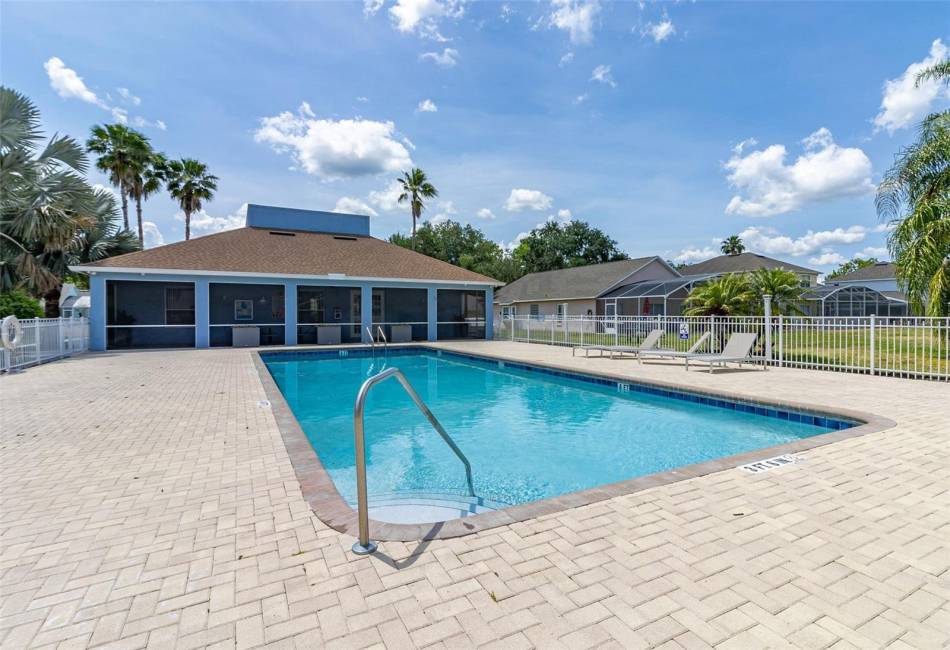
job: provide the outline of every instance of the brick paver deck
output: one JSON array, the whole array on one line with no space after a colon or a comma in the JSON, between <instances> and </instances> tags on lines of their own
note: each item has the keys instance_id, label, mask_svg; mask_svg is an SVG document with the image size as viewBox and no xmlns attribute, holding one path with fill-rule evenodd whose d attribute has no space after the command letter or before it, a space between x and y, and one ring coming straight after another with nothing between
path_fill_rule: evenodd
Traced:
<instances>
[{"instance_id":1,"label":"brick paver deck","mask_svg":"<svg viewBox=\"0 0 950 650\"><path fill-rule=\"evenodd\" d=\"M308 511L287 454L250 355L246 350L173 351L88 355L0 378L0 647L22 647L395 647L669 647L938 648L950 639L950 389L946 384L794 370L686 374L678 365L570 358L570 350L537 345L475 342L442 345L745 394L868 411L897 421L897 427L800 453L803 462L755 475L732 469L461 537L421 543L383 542L377 556L358 558L348 551L353 539L327 527Z\"/></svg>"}]
</instances>

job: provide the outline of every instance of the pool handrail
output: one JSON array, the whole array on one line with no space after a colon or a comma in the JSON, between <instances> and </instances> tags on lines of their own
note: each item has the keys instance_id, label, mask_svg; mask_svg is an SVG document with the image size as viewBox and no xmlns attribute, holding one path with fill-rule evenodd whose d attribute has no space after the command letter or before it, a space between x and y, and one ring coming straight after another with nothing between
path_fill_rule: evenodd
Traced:
<instances>
[{"instance_id":1,"label":"pool handrail","mask_svg":"<svg viewBox=\"0 0 950 650\"><path fill-rule=\"evenodd\" d=\"M367 494L364 425L364 410L366 398L370 390L377 384L391 377L395 377L406 392L443 440L462 462L465 468L467 484L470 496L475 497L470 462L452 439L403 374L398 368L393 367L382 371L364 381L359 391L354 407L354 429L357 490L357 501L359 537L352 549L355 554L362 555L373 553L377 547L376 543L369 539L368 499Z\"/></svg>"},{"instance_id":2,"label":"pool handrail","mask_svg":"<svg viewBox=\"0 0 950 650\"><path fill-rule=\"evenodd\" d=\"M387 357L388 347L388 340L383 330L382 326L377 325L377 331L378 337L381 337L383 341L384 359L388 358Z\"/></svg>"}]
</instances>

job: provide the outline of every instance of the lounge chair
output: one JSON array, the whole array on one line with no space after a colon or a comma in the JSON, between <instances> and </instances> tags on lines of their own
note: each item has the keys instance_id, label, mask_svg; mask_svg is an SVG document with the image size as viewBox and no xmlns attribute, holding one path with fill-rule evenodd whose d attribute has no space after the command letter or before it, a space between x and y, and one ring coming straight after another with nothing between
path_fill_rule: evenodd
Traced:
<instances>
[{"instance_id":1,"label":"lounge chair","mask_svg":"<svg viewBox=\"0 0 950 650\"><path fill-rule=\"evenodd\" d=\"M683 358L692 355L697 354L697 352L705 343L710 337L710 332L706 331L687 351L680 351L669 349L659 348L648 350L644 350L639 353L638 360L642 363L643 358Z\"/></svg>"},{"instance_id":2,"label":"lounge chair","mask_svg":"<svg viewBox=\"0 0 950 650\"><path fill-rule=\"evenodd\" d=\"M753 362L750 353L757 337L755 333L736 332L731 335L721 353L705 354L694 354L685 356L687 372L691 361L701 361L708 364L711 374L715 365L719 364L725 367L725 363L738 363L740 367L745 362Z\"/></svg>"},{"instance_id":3,"label":"lounge chair","mask_svg":"<svg viewBox=\"0 0 950 650\"><path fill-rule=\"evenodd\" d=\"M654 329L647 335L639 345L635 346L599 345L575 346L572 350L573 357L578 349L583 349L587 357L590 350L599 350L601 357L605 351L609 352L612 359L615 353L622 355L627 354L639 355L641 351L654 349L665 332L663 329Z\"/></svg>"}]
</instances>

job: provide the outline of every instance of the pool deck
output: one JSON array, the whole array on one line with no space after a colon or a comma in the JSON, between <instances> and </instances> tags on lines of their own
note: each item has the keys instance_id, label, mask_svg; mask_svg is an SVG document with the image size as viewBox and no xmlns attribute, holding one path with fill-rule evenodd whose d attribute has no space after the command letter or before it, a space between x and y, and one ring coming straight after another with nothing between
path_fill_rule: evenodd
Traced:
<instances>
[{"instance_id":1,"label":"pool deck","mask_svg":"<svg viewBox=\"0 0 950 650\"><path fill-rule=\"evenodd\" d=\"M866 412L895 421L893 427L797 453L801 461L755 475L733 468L450 539L419 542L382 542L375 557L357 557L348 551L354 539L323 524L305 502L287 451L250 350L196 350L90 354L0 377L0 639L1 647L228 648L519 647L944 648L950 634L950 384L801 370L685 372L680 363L572 357L568 348L500 342L452 342L439 347L711 391Z\"/></svg>"}]
</instances>

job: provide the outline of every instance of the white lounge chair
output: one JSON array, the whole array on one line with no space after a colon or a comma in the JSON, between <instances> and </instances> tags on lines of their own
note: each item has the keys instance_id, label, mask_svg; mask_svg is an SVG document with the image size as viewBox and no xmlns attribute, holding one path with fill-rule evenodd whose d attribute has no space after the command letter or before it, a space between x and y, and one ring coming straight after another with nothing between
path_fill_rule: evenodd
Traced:
<instances>
[{"instance_id":1,"label":"white lounge chair","mask_svg":"<svg viewBox=\"0 0 950 650\"><path fill-rule=\"evenodd\" d=\"M679 351L670 349L660 348L649 350L644 350L639 353L638 360L642 363L643 358L683 358L688 356L697 354L697 352L705 343L710 337L710 332L706 331L699 339L697 339L689 349L685 351Z\"/></svg>"},{"instance_id":2,"label":"white lounge chair","mask_svg":"<svg viewBox=\"0 0 950 650\"><path fill-rule=\"evenodd\" d=\"M705 354L694 354L685 356L687 372L691 361L701 361L708 364L710 373L712 373L714 366L718 364L724 367L726 363L738 363L740 367L745 362L753 362L750 353L757 337L755 333L736 332L731 335L721 353Z\"/></svg>"},{"instance_id":3,"label":"white lounge chair","mask_svg":"<svg viewBox=\"0 0 950 650\"><path fill-rule=\"evenodd\" d=\"M619 355L628 354L638 355L641 351L654 349L665 332L663 329L654 329L647 335L639 345L635 346L599 345L575 346L572 350L572 357L579 348L585 351L585 358L590 350L599 350L602 357L604 351L609 352L612 359L617 352Z\"/></svg>"}]
</instances>

